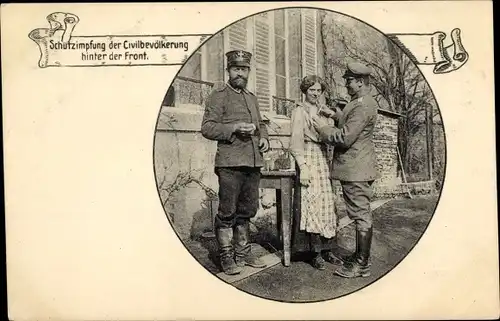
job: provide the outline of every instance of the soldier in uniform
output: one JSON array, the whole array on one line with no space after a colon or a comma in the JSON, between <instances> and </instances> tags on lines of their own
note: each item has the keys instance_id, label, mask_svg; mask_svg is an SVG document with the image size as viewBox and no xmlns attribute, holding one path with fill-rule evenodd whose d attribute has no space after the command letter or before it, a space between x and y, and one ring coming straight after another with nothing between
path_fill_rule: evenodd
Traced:
<instances>
[{"instance_id":1,"label":"soldier in uniform","mask_svg":"<svg viewBox=\"0 0 500 321\"><path fill-rule=\"evenodd\" d=\"M319 134L322 141L335 146L333 165L332 178L340 181L347 210L348 216L355 221L356 229L356 250L351 256L344 258L344 265L335 273L344 277L365 277L370 275L369 262L372 238L372 215L370 205L373 192L372 185L378 174L376 168L376 158L373 137L377 116L377 103L371 95L371 91L369 78L371 71L369 67L358 62L348 63L347 69L343 76L351 101L346 105L338 122L337 126L328 125L320 118L314 119L314 125Z\"/></svg>"},{"instance_id":2,"label":"soldier in uniform","mask_svg":"<svg viewBox=\"0 0 500 321\"><path fill-rule=\"evenodd\" d=\"M225 273L231 275L240 273L245 265L261 268L266 266L261 260L252 254L249 239L249 220L256 215L259 203L259 186L261 175L261 168L264 164L263 155L269 149L268 132L260 114L257 97L246 88L250 67L251 53L239 50L226 53L227 62L228 82L222 89L214 90L207 101L201 128L202 135L206 138L217 142L217 151L215 157L215 172L218 177L219 187L219 206L215 221L215 229L217 242L219 246L220 261L222 269Z\"/></svg>"}]
</instances>

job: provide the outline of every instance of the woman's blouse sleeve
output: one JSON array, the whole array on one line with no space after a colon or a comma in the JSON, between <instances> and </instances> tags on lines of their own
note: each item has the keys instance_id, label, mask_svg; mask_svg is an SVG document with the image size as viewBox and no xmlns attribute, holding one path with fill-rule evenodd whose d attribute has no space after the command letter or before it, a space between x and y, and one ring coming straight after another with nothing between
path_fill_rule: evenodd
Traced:
<instances>
[{"instance_id":1,"label":"woman's blouse sleeve","mask_svg":"<svg viewBox=\"0 0 500 321\"><path fill-rule=\"evenodd\" d=\"M301 108L297 107L292 111L291 120L291 130L290 145L289 147L292 155L295 159L298 165L301 166L305 163L304 152L304 145L305 147L304 138L304 127L305 125L304 114Z\"/></svg>"}]
</instances>

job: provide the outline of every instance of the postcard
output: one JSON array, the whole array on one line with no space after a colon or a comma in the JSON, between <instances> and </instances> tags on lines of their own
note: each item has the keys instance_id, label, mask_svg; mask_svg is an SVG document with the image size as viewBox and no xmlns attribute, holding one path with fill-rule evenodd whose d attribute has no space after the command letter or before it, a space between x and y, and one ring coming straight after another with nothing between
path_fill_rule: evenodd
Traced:
<instances>
[{"instance_id":1,"label":"postcard","mask_svg":"<svg viewBox=\"0 0 500 321\"><path fill-rule=\"evenodd\" d=\"M86 4L2 4L2 59L4 174L9 318L13 320L219 320L486 319L500 316L498 251L492 1L352 1L319 2Z\"/></svg>"}]
</instances>

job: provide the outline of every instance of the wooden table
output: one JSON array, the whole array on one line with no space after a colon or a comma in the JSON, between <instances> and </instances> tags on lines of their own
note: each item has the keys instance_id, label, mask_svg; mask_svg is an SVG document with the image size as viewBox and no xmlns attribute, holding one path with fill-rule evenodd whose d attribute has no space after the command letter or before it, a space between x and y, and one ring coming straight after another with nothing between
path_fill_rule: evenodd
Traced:
<instances>
[{"instance_id":1,"label":"wooden table","mask_svg":"<svg viewBox=\"0 0 500 321\"><path fill-rule=\"evenodd\" d=\"M262 175L260 183L260 188L265 189L276 189L276 204L278 223L278 234L283 246L283 262L284 266L289 266L291 258L291 250L292 220L294 216L294 211L297 210L297 202L294 202L294 199L300 198L300 188L295 188L298 184L295 171L262 171Z\"/></svg>"}]
</instances>

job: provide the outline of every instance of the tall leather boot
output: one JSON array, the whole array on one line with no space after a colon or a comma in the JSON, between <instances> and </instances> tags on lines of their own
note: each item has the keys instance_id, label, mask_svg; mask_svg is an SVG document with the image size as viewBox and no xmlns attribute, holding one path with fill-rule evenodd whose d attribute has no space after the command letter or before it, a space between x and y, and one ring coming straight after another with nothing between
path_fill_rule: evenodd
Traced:
<instances>
[{"instance_id":1,"label":"tall leather boot","mask_svg":"<svg viewBox=\"0 0 500 321\"><path fill-rule=\"evenodd\" d=\"M360 251L358 255L358 261L363 267L368 268L370 265L370 259L371 247L373 235L373 230L374 229L370 228L366 231L360 231Z\"/></svg>"},{"instance_id":2,"label":"tall leather boot","mask_svg":"<svg viewBox=\"0 0 500 321\"><path fill-rule=\"evenodd\" d=\"M349 264L355 262L356 262L360 248L359 250L360 242L360 232L357 228L356 231L356 238L355 236L356 242L356 246L355 251L351 254L346 256L342 256L340 257L344 264Z\"/></svg>"},{"instance_id":3,"label":"tall leather boot","mask_svg":"<svg viewBox=\"0 0 500 321\"><path fill-rule=\"evenodd\" d=\"M239 274L242 270L235 262L233 256L233 247L232 243L233 239L233 228L216 228L216 235L217 241L219 245L220 261L221 267L225 274L232 275Z\"/></svg>"},{"instance_id":4,"label":"tall leather boot","mask_svg":"<svg viewBox=\"0 0 500 321\"><path fill-rule=\"evenodd\" d=\"M347 263L340 269L334 272L340 276L348 278L362 277L366 277L370 276L370 270L369 263L371 247L372 239L372 228L367 229L369 230L363 231L357 231L357 255L354 262Z\"/></svg>"},{"instance_id":5,"label":"tall leather boot","mask_svg":"<svg viewBox=\"0 0 500 321\"><path fill-rule=\"evenodd\" d=\"M263 268L267 266L264 262L253 254L251 250L251 245L249 241L249 221L242 223L237 223L234 227L235 253L235 261L237 266L241 268L246 265L257 268Z\"/></svg>"},{"instance_id":6,"label":"tall leather boot","mask_svg":"<svg viewBox=\"0 0 500 321\"><path fill-rule=\"evenodd\" d=\"M362 238L362 231L356 230L356 247L355 252L347 256L341 256L340 258L343 262L345 264L350 264L356 262L359 256L360 250L360 246L363 241ZM370 264L372 263L368 262L368 266L372 265Z\"/></svg>"}]
</instances>

